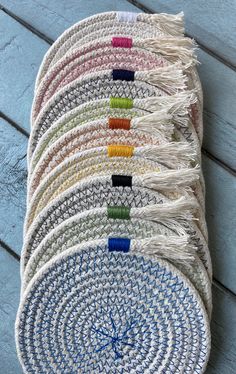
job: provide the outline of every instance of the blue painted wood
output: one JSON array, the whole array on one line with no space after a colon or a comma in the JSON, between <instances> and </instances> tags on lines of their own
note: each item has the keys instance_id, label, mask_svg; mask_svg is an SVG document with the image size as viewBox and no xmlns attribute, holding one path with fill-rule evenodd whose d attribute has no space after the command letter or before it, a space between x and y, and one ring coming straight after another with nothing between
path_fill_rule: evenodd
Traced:
<instances>
[{"instance_id":1,"label":"blue painted wood","mask_svg":"<svg viewBox=\"0 0 236 374\"><path fill-rule=\"evenodd\" d=\"M206 373L207 374L235 374L236 356L236 339L235 341L236 333L236 298L219 287L213 286L213 310L211 327L212 337L212 346L210 358Z\"/></svg>"},{"instance_id":2,"label":"blue painted wood","mask_svg":"<svg viewBox=\"0 0 236 374\"><path fill-rule=\"evenodd\" d=\"M235 171L236 169L236 107L235 103L236 91L236 72L233 71L225 65L221 63L208 54L199 49L198 52L198 58L201 63L198 68L200 77L202 83L204 96L204 136L203 145L205 149L217 158L221 160Z\"/></svg>"},{"instance_id":3,"label":"blue painted wood","mask_svg":"<svg viewBox=\"0 0 236 374\"><path fill-rule=\"evenodd\" d=\"M222 168L207 157L203 157L203 168L206 184L206 216L208 224L209 234L209 243L212 256L214 275L222 284L236 293L236 245L235 247L236 239L236 206L235 202L236 190L236 178L226 170Z\"/></svg>"},{"instance_id":4,"label":"blue painted wood","mask_svg":"<svg viewBox=\"0 0 236 374\"><path fill-rule=\"evenodd\" d=\"M236 151L234 146L236 139L236 107L234 104L234 99L236 92L236 73L203 51L199 50L199 58L202 63L199 68L200 76L202 80L205 96L205 113L204 115L205 125L204 148L232 168L236 169ZM7 16L0 13L2 26L5 30L6 34L9 32L10 38L17 34L17 38L18 48L8 45L3 55L4 58L0 60L0 94L4 89L5 94L0 96L0 110L4 111L6 115L17 121L23 128L28 128L30 108L32 99L33 85L33 80L35 76L42 59L44 52L47 48L47 44L43 42ZM42 2L32 2L29 0L25 4L31 3L31 6L22 6L20 16L31 19L33 23L43 19L40 30L49 36L54 32L56 36L65 29L69 24L62 20L65 13L70 24L84 17L100 11L115 9L124 10L137 10L137 8L130 9L129 5L123 1L119 8L115 2L110 2L110 7L105 8L107 2L99 2L94 10L90 2L84 8L79 1L75 7L74 2L60 3L51 2L47 7L42 6ZM17 61L21 61L19 68L21 80L12 70L11 65L3 62L6 61ZM16 12L19 11L18 2L11 1L7 4ZM17 100L17 92L26 90L21 99ZM15 94L11 95L6 88L12 91L16 85L17 91ZM23 58L21 52L26 50L27 58ZM82 9L81 13L80 11L72 13L72 9ZM27 92L26 88L30 79L31 84ZM52 14L54 14L54 24L52 21ZM48 28L49 19L52 25ZM37 13L37 17L32 16ZM37 22L34 26L38 26Z\"/></svg>"},{"instance_id":5,"label":"blue painted wood","mask_svg":"<svg viewBox=\"0 0 236 374\"><path fill-rule=\"evenodd\" d=\"M48 48L48 44L30 32L6 14L0 11L0 92L0 110L10 117L13 120L19 124L25 129L29 131L29 123L33 92L35 80L39 65L45 53Z\"/></svg>"},{"instance_id":6,"label":"blue painted wood","mask_svg":"<svg viewBox=\"0 0 236 374\"><path fill-rule=\"evenodd\" d=\"M22 246L23 224L25 213L26 183L27 174L26 167L27 138L6 122L4 120L0 119L0 189L0 193L1 197L0 202L0 239L3 241L19 254Z\"/></svg>"},{"instance_id":7,"label":"blue painted wood","mask_svg":"<svg viewBox=\"0 0 236 374\"><path fill-rule=\"evenodd\" d=\"M116 11L138 11L136 7L124 0L104 0L100 1L88 0L69 0L65 1L49 0L26 0L22 2L18 0L4 0L0 3L15 14L23 19L38 30L45 34L52 39L55 40L64 30L82 19L101 12Z\"/></svg>"},{"instance_id":8,"label":"blue painted wood","mask_svg":"<svg viewBox=\"0 0 236 374\"><path fill-rule=\"evenodd\" d=\"M218 55L225 59L235 66L236 64L236 46L235 42L236 36L235 20L236 14L236 0L226 0L222 1L214 0L177 0L139 0L138 2L148 7L155 12L177 13L184 10L186 22L186 32L190 35L198 40L202 44Z\"/></svg>"},{"instance_id":9,"label":"blue painted wood","mask_svg":"<svg viewBox=\"0 0 236 374\"><path fill-rule=\"evenodd\" d=\"M21 374L22 372L20 365L17 358L15 344L15 337L14 330L15 318L19 302L20 288L19 262L10 255L2 248L0 246L0 373L5 374Z\"/></svg>"}]
</instances>

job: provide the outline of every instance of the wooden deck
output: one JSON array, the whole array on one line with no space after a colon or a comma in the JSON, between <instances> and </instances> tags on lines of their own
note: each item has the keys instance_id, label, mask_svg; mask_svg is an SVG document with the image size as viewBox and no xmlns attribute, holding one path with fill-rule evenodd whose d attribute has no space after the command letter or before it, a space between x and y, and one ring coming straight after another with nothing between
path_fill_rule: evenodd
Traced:
<instances>
[{"instance_id":1,"label":"wooden deck","mask_svg":"<svg viewBox=\"0 0 236 374\"><path fill-rule=\"evenodd\" d=\"M0 0L0 166L0 350L0 374L15 374L22 373L16 357L14 338L14 321L19 299L20 280L19 273L19 264L22 241L22 230L25 211L25 198L27 173L26 166L26 156L27 142L30 130L29 121L35 77L43 56L53 41L68 27L77 21L98 12L117 10L155 12L177 12L184 9L186 20L186 33L197 40L200 47L198 53L201 64L199 70L203 85L205 100L204 117L205 133L203 147L203 165L207 190L207 217L214 270L213 298L214 306L212 322L212 351L207 374L236 374L236 368L236 203L236 106L235 102L236 92L236 0L216 1L194 0L190 1L160 0L128 1L122 0L68 0L64 1L50 0Z\"/></svg>"}]
</instances>

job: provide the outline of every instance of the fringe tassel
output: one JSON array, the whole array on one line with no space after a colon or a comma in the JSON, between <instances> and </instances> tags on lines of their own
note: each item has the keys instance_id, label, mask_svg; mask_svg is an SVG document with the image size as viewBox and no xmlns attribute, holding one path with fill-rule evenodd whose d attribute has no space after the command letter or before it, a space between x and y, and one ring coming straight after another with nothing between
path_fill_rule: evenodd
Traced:
<instances>
[{"instance_id":1,"label":"fringe tassel","mask_svg":"<svg viewBox=\"0 0 236 374\"><path fill-rule=\"evenodd\" d=\"M158 27L166 34L168 34L174 36L178 36L184 34L184 25L183 23L184 13L182 12L176 15L172 15L164 13L149 15L149 22L152 23L157 24L157 28Z\"/></svg>"},{"instance_id":2,"label":"fringe tassel","mask_svg":"<svg viewBox=\"0 0 236 374\"><path fill-rule=\"evenodd\" d=\"M149 39L145 39L145 48L155 53L159 53L167 57L168 61L174 63L178 61L182 62L184 66L184 69L187 69L193 65L197 65L197 58L194 53L196 45L193 39L185 37L160 37L162 38Z\"/></svg>"},{"instance_id":3,"label":"fringe tassel","mask_svg":"<svg viewBox=\"0 0 236 374\"><path fill-rule=\"evenodd\" d=\"M155 111L164 109L172 114L174 114L178 112L179 115L184 115L188 113L188 109L191 105L196 103L197 102L197 98L196 91L194 90L189 90L191 91L187 91L179 93L174 95L168 96L149 97L142 100L143 104L143 108L150 111L155 112Z\"/></svg>"},{"instance_id":4,"label":"fringe tassel","mask_svg":"<svg viewBox=\"0 0 236 374\"><path fill-rule=\"evenodd\" d=\"M131 127L134 129L140 130L150 134L151 135L158 136L163 135L163 137L167 140L172 140L172 136L174 131L174 125L172 122L172 115L165 110L161 110L152 114L141 117L135 117L135 118L131 120Z\"/></svg>"},{"instance_id":5,"label":"fringe tassel","mask_svg":"<svg viewBox=\"0 0 236 374\"><path fill-rule=\"evenodd\" d=\"M160 258L164 258L170 260L176 260L182 262L187 262L194 261L195 257L194 252L196 253L196 246L189 244L189 236L186 234L179 237L175 235L172 236L158 235L151 238L136 240L131 240L131 250L136 250L140 253L151 255L153 255Z\"/></svg>"},{"instance_id":6,"label":"fringe tassel","mask_svg":"<svg viewBox=\"0 0 236 374\"><path fill-rule=\"evenodd\" d=\"M159 88L172 95L177 93L180 91L186 90L187 86L187 77L184 73L179 62L175 64L164 67L157 68L159 69L142 72L136 72L135 75L139 79L149 83L155 85Z\"/></svg>"},{"instance_id":7,"label":"fringe tassel","mask_svg":"<svg viewBox=\"0 0 236 374\"><path fill-rule=\"evenodd\" d=\"M142 185L148 188L161 190L162 189L169 190L173 190L177 187L190 186L197 181L200 177L200 167L197 165L196 167L177 170L169 170L163 171L159 173L153 173L145 174L141 176L136 177L141 181Z\"/></svg>"},{"instance_id":8,"label":"fringe tassel","mask_svg":"<svg viewBox=\"0 0 236 374\"><path fill-rule=\"evenodd\" d=\"M176 221L181 220L193 220L193 213L197 210L199 206L196 199L188 196L183 196L178 199L169 203L164 203L160 204L152 205L142 208L135 208L131 209L130 214L130 218L140 218L158 222L164 219L175 219Z\"/></svg>"},{"instance_id":9,"label":"fringe tassel","mask_svg":"<svg viewBox=\"0 0 236 374\"><path fill-rule=\"evenodd\" d=\"M172 115L173 123L179 126L183 127L187 127L189 123L189 109L190 105L197 103L197 96L195 90L190 90L192 91L187 91L183 92L170 96L150 97L142 100L142 106L145 110L153 112L153 116L157 110L158 111L164 110L168 112L168 113Z\"/></svg>"},{"instance_id":10,"label":"fringe tassel","mask_svg":"<svg viewBox=\"0 0 236 374\"><path fill-rule=\"evenodd\" d=\"M170 142L165 144L161 144L157 146L149 146L141 147L139 152L142 156L152 160L156 161L165 165L173 169L177 169L181 166L187 167L192 162L196 161L196 151L193 146L193 145L186 142Z\"/></svg>"}]
</instances>

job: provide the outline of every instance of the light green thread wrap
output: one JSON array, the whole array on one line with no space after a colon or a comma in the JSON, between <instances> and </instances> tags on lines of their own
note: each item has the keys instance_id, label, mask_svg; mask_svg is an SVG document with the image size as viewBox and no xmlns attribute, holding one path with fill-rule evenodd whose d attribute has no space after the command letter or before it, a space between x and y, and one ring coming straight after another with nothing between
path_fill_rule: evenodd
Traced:
<instances>
[{"instance_id":1,"label":"light green thread wrap","mask_svg":"<svg viewBox=\"0 0 236 374\"><path fill-rule=\"evenodd\" d=\"M107 209L107 214L108 218L117 219L124 219L129 220L130 218L130 209L129 207L121 206L108 206Z\"/></svg>"},{"instance_id":2,"label":"light green thread wrap","mask_svg":"<svg viewBox=\"0 0 236 374\"><path fill-rule=\"evenodd\" d=\"M117 108L128 109L132 109L133 107L133 100L128 98L119 98L111 97L110 100L110 108Z\"/></svg>"}]
</instances>

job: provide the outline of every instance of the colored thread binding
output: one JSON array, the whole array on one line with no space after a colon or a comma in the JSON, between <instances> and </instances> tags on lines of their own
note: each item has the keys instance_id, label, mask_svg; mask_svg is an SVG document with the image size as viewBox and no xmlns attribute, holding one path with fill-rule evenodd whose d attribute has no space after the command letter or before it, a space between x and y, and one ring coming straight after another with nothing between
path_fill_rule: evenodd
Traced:
<instances>
[{"instance_id":1,"label":"colored thread binding","mask_svg":"<svg viewBox=\"0 0 236 374\"><path fill-rule=\"evenodd\" d=\"M115 219L124 219L129 220L130 218L130 209L129 207L121 206L108 206L107 209L107 214L108 218Z\"/></svg>"},{"instance_id":2,"label":"colored thread binding","mask_svg":"<svg viewBox=\"0 0 236 374\"><path fill-rule=\"evenodd\" d=\"M131 120L127 119L119 118L109 118L109 123L108 121L109 127L109 128L115 130L115 129L119 129L130 130L131 124Z\"/></svg>"},{"instance_id":3,"label":"colored thread binding","mask_svg":"<svg viewBox=\"0 0 236 374\"><path fill-rule=\"evenodd\" d=\"M115 187L120 187L118 186L127 187L132 187L132 176L118 175L112 175L112 186Z\"/></svg>"},{"instance_id":4,"label":"colored thread binding","mask_svg":"<svg viewBox=\"0 0 236 374\"><path fill-rule=\"evenodd\" d=\"M108 238L108 251L111 252L119 252L128 253L130 249L130 239L126 238Z\"/></svg>"},{"instance_id":5,"label":"colored thread binding","mask_svg":"<svg viewBox=\"0 0 236 374\"><path fill-rule=\"evenodd\" d=\"M115 108L128 109L132 109L133 107L133 100L128 98L119 98L111 97L110 100L110 108Z\"/></svg>"},{"instance_id":6,"label":"colored thread binding","mask_svg":"<svg viewBox=\"0 0 236 374\"><path fill-rule=\"evenodd\" d=\"M119 145L109 145L108 148L108 157L125 157L129 158L133 156L134 148L133 146Z\"/></svg>"},{"instance_id":7,"label":"colored thread binding","mask_svg":"<svg viewBox=\"0 0 236 374\"><path fill-rule=\"evenodd\" d=\"M135 72L130 70L118 69L113 69L112 74L113 80L117 80L130 81L134 81L134 76Z\"/></svg>"},{"instance_id":8,"label":"colored thread binding","mask_svg":"<svg viewBox=\"0 0 236 374\"><path fill-rule=\"evenodd\" d=\"M113 37L112 40L112 46L116 48L132 48L132 38L120 37Z\"/></svg>"},{"instance_id":9,"label":"colored thread binding","mask_svg":"<svg viewBox=\"0 0 236 374\"><path fill-rule=\"evenodd\" d=\"M120 22L124 22L135 23L137 21L138 13L128 12L118 11L116 15L117 20Z\"/></svg>"}]
</instances>

